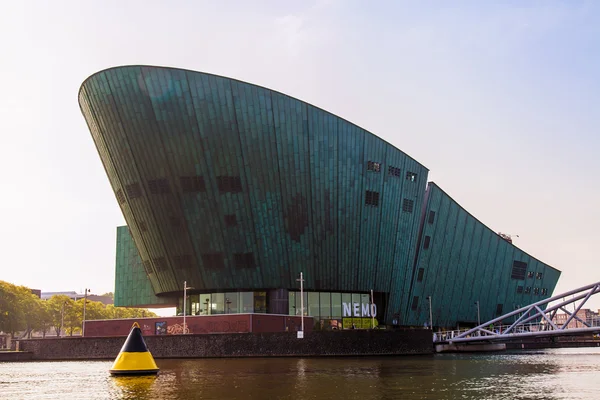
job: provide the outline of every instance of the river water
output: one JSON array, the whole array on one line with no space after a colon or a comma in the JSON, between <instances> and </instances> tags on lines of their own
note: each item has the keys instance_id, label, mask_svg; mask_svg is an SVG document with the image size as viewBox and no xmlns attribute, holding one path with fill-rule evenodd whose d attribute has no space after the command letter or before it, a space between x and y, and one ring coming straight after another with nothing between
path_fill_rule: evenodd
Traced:
<instances>
[{"instance_id":1,"label":"river water","mask_svg":"<svg viewBox=\"0 0 600 400\"><path fill-rule=\"evenodd\" d=\"M156 360L161 370L157 377L111 377L108 373L112 361L0 363L0 399L7 399L450 399L600 399L600 348L581 348L576 349L554 349L505 353L362 358L268 358L232 359Z\"/></svg>"}]
</instances>

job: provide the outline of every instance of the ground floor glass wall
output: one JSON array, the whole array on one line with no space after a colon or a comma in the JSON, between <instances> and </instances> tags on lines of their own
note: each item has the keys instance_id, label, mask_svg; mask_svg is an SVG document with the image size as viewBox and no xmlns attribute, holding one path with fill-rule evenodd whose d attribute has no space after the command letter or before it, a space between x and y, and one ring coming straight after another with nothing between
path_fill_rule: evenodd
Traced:
<instances>
[{"instance_id":1,"label":"ground floor glass wall","mask_svg":"<svg viewBox=\"0 0 600 400\"><path fill-rule=\"evenodd\" d=\"M343 329L362 328L370 328L378 324L377 317L379 312L384 310L377 310L377 305L372 306L370 294L364 293L309 292L304 292L304 315L312 317L316 320L321 321L321 328ZM289 291L289 315L301 315L301 296L300 292ZM374 311L373 316L370 310Z\"/></svg>"},{"instance_id":2,"label":"ground floor glass wall","mask_svg":"<svg viewBox=\"0 0 600 400\"><path fill-rule=\"evenodd\" d=\"M257 292L232 292L218 293L196 294L188 296L186 307L187 308L186 315L213 315L237 313L267 313L267 299L266 292L262 291ZM179 299L178 315L183 308L183 299Z\"/></svg>"}]
</instances>

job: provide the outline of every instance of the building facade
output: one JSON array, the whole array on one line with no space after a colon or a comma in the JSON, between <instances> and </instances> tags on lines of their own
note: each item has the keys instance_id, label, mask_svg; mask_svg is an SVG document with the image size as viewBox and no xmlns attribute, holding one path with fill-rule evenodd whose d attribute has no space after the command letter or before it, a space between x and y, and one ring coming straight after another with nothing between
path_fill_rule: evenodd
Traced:
<instances>
[{"instance_id":1,"label":"building facade","mask_svg":"<svg viewBox=\"0 0 600 400\"><path fill-rule=\"evenodd\" d=\"M79 103L128 226L118 228L115 304L124 306L181 305L184 280L189 286L188 314L241 312L300 313L299 274L304 273L305 314L347 326L366 325L369 318L390 324L423 324L423 295L444 301L433 306L443 325L472 320L472 315L458 313L452 305L463 305L485 294L490 298L481 302L482 315L495 316L500 304L512 301L509 287L527 284L513 269L533 268L544 276L545 293L518 293L520 302L551 296L560 272L530 257L486 228L432 184L426 191L428 169L405 153L362 128L314 106L278 92L244 82L204 73L163 67L131 66L112 68L93 75L81 85ZM465 224L450 243L444 240L453 218L463 218ZM424 212L437 210L446 219L424 224ZM464 280L466 273L473 282L468 287ZM444 284L438 284L438 274L444 274ZM498 300L492 299L497 288Z\"/></svg>"}]
</instances>

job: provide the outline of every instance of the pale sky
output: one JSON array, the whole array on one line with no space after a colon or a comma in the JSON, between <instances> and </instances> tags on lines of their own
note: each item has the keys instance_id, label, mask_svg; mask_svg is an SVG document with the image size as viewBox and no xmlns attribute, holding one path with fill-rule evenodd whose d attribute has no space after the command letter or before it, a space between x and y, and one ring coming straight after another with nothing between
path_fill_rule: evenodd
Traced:
<instances>
[{"instance_id":1,"label":"pale sky","mask_svg":"<svg viewBox=\"0 0 600 400\"><path fill-rule=\"evenodd\" d=\"M335 1L20 1L0 3L0 169L2 188L0 199L0 279L48 291L91 289L95 294L114 290L116 227L125 223L77 103L78 88L89 75L112 66L136 64L171 66L223 75L274 89L328 110L380 136L428 167L432 179L471 213L495 231L519 235L514 244L562 272L555 294L600 280L600 231L595 230L600 222L600 82L600 1L479 1Z\"/></svg>"}]
</instances>

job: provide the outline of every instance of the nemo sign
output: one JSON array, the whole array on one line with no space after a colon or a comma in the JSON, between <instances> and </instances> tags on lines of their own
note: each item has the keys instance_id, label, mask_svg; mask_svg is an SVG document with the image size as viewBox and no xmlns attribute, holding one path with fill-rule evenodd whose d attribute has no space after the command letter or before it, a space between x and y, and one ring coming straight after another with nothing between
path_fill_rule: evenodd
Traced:
<instances>
[{"instance_id":1,"label":"nemo sign","mask_svg":"<svg viewBox=\"0 0 600 400\"><path fill-rule=\"evenodd\" d=\"M377 308L376 304L352 303L342 303L343 307L343 317L377 317Z\"/></svg>"}]
</instances>

